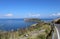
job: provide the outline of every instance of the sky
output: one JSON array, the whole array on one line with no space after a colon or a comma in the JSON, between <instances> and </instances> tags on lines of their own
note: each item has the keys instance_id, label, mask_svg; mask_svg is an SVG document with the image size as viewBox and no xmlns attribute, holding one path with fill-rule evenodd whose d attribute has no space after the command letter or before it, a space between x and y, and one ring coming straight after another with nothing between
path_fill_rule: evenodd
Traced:
<instances>
[{"instance_id":1,"label":"sky","mask_svg":"<svg viewBox=\"0 0 60 39\"><path fill-rule=\"evenodd\" d=\"M60 14L60 0L0 0L0 18L43 18L56 17L58 16L59 18Z\"/></svg>"}]
</instances>

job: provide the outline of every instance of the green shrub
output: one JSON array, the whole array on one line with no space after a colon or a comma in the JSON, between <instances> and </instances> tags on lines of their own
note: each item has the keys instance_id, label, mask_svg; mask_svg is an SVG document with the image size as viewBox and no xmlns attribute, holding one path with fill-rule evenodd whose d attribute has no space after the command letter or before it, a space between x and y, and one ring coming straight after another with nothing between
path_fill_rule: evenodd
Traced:
<instances>
[{"instance_id":1,"label":"green shrub","mask_svg":"<svg viewBox=\"0 0 60 39\"><path fill-rule=\"evenodd\" d=\"M45 35L41 34L42 35L38 35L37 38L38 39L46 39Z\"/></svg>"}]
</instances>

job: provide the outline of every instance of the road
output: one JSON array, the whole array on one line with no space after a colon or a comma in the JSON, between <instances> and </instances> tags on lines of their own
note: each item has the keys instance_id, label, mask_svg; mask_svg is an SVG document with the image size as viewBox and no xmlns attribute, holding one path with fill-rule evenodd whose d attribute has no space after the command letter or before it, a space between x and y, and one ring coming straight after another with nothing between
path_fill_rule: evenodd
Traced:
<instances>
[{"instance_id":1,"label":"road","mask_svg":"<svg viewBox=\"0 0 60 39\"><path fill-rule=\"evenodd\" d=\"M58 39L60 39L60 24L54 24L55 28L57 32Z\"/></svg>"}]
</instances>

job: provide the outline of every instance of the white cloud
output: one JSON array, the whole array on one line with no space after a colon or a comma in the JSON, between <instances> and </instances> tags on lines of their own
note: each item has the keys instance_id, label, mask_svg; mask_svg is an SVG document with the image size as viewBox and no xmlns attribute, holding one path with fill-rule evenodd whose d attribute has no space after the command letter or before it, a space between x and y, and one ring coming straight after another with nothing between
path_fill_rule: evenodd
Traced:
<instances>
[{"instance_id":1,"label":"white cloud","mask_svg":"<svg viewBox=\"0 0 60 39\"><path fill-rule=\"evenodd\" d=\"M13 16L13 14L9 14L11 13L4 15L5 16L9 17Z\"/></svg>"},{"instance_id":2,"label":"white cloud","mask_svg":"<svg viewBox=\"0 0 60 39\"><path fill-rule=\"evenodd\" d=\"M60 16L60 13L54 13L49 16Z\"/></svg>"},{"instance_id":3,"label":"white cloud","mask_svg":"<svg viewBox=\"0 0 60 39\"><path fill-rule=\"evenodd\" d=\"M27 15L30 17L40 17L40 14L33 14L31 13Z\"/></svg>"}]
</instances>

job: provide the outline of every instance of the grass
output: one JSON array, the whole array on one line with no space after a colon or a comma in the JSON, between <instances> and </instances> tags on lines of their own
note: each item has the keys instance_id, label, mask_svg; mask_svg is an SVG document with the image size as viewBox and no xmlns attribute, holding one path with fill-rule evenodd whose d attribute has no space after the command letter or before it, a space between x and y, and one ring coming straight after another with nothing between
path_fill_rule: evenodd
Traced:
<instances>
[{"instance_id":1,"label":"grass","mask_svg":"<svg viewBox=\"0 0 60 39\"><path fill-rule=\"evenodd\" d=\"M32 31L35 31L45 29L45 31L40 34L39 33L36 37L32 36L31 36L26 39L46 39L47 34L49 33L51 29L50 27L51 26L46 24L39 27L38 25L35 29L34 27ZM30 33L31 33L31 32L30 31ZM44 34L43 35L43 33L44 33Z\"/></svg>"}]
</instances>

